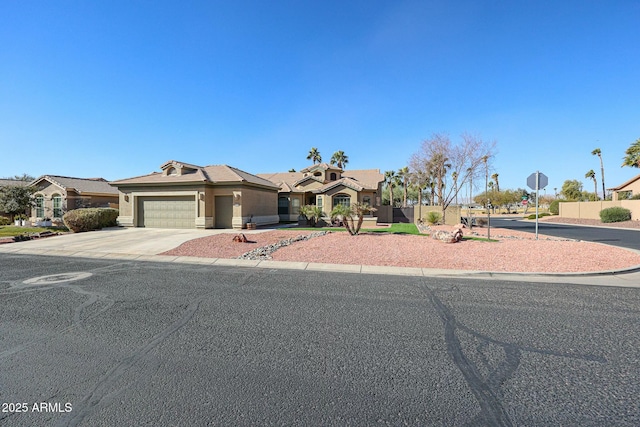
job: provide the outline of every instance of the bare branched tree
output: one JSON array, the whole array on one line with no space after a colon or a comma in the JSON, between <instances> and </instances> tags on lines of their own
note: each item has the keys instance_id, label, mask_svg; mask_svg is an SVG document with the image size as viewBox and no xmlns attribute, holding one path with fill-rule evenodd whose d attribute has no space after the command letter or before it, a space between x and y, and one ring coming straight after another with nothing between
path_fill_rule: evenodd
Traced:
<instances>
[{"instance_id":1,"label":"bare branched tree","mask_svg":"<svg viewBox=\"0 0 640 427\"><path fill-rule=\"evenodd\" d=\"M446 214L446 209L456 197L462 186L473 178L486 174L487 165L495 155L495 149L496 143L484 141L479 137L466 133L461 136L461 141L454 145L448 136L443 134L435 134L423 142L420 150L411 157L409 164L412 172L430 176L433 181L438 198L438 203L443 209L443 221ZM455 175L455 184L453 181Z\"/></svg>"}]
</instances>

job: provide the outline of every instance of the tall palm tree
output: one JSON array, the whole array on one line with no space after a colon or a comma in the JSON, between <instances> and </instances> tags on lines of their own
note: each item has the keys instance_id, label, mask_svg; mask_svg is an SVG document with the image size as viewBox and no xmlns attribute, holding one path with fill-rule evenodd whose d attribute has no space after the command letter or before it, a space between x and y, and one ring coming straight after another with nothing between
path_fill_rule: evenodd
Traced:
<instances>
[{"instance_id":1,"label":"tall palm tree","mask_svg":"<svg viewBox=\"0 0 640 427\"><path fill-rule=\"evenodd\" d=\"M454 183L455 199L455 203L457 206L458 202L458 186L457 184L458 174L455 170L452 174L452 178Z\"/></svg>"},{"instance_id":2,"label":"tall palm tree","mask_svg":"<svg viewBox=\"0 0 640 427\"><path fill-rule=\"evenodd\" d=\"M597 194L597 186L596 175L593 169L591 169L585 174L585 178L589 178L593 180L594 182L594 189L596 197L599 199L599 198Z\"/></svg>"},{"instance_id":3,"label":"tall palm tree","mask_svg":"<svg viewBox=\"0 0 640 427\"><path fill-rule=\"evenodd\" d=\"M341 169L345 168L344 167L348 162L348 156L345 155L344 151L336 151L332 156L330 160L330 164L332 165L336 165Z\"/></svg>"},{"instance_id":4,"label":"tall palm tree","mask_svg":"<svg viewBox=\"0 0 640 427\"><path fill-rule=\"evenodd\" d=\"M631 144L629 148L625 152L625 157L623 158L623 162L622 167L626 166L640 168L640 137L638 140Z\"/></svg>"},{"instance_id":5,"label":"tall palm tree","mask_svg":"<svg viewBox=\"0 0 640 427\"><path fill-rule=\"evenodd\" d=\"M486 155L482 157L482 161L484 162L485 168L485 198L488 193L488 180L489 176L488 171L488 158L490 158ZM485 203L486 205L486 200Z\"/></svg>"},{"instance_id":6,"label":"tall palm tree","mask_svg":"<svg viewBox=\"0 0 640 427\"><path fill-rule=\"evenodd\" d=\"M308 160L312 160L313 164L322 162L322 158L318 149L314 147L312 147L308 154L307 159Z\"/></svg>"},{"instance_id":7,"label":"tall palm tree","mask_svg":"<svg viewBox=\"0 0 640 427\"><path fill-rule=\"evenodd\" d=\"M602 185L603 195L602 199L605 200L606 196L605 183L604 169L602 156L600 148L597 148L593 150L591 154L593 155L597 155L599 157L601 166L601 179Z\"/></svg>"},{"instance_id":8,"label":"tall palm tree","mask_svg":"<svg viewBox=\"0 0 640 427\"><path fill-rule=\"evenodd\" d=\"M395 171L391 170L392 171L385 171L385 182L387 183L389 190L389 194L390 206L394 206L393 199L393 185L396 179L396 176Z\"/></svg>"},{"instance_id":9,"label":"tall palm tree","mask_svg":"<svg viewBox=\"0 0 640 427\"><path fill-rule=\"evenodd\" d=\"M495 187L497 192L500 192L499 186L499 182L498 177L499 177L498 173L495 173L491 175L491 177L495 182Z\"/></svg>"},{"instance_id":10,"label":"tall palm tree","mask_svg":"<svg viewBox=\"0 0 640 427\"><path fill-rule=\"evenodd\" d=\"M400 180L403 187L403 207L407 207L407 200L409 173L409 168L405 166L397 171L397 176L399 180Z\"/></svg>"}]
</instances>

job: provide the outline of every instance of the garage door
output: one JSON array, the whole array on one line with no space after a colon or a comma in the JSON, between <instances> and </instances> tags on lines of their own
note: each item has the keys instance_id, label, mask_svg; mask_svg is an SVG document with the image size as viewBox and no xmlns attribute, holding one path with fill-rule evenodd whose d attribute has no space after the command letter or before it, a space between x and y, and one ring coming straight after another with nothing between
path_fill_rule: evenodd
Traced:
<instances>
[{"instance_id":1,"label":"garage door","mask_svg":"<svg viewBox=\"0 0 640 427\"><path fill-rule=\"evenodd\" d=\"M233 208L233 196L215 196L215 228L232 228Z\"/></svg>"},{"instance_id":2,"label":"garage door","mask_svg":"<svg viewBox=\"0 0 640 427\"><path fill-rule=\"evenodd\" d=\"M195 228L196 205L194 196L187 196L185 197L143 197L139 199L138 212L139 226L153 228Z\"/></svg>"}]
</instances>

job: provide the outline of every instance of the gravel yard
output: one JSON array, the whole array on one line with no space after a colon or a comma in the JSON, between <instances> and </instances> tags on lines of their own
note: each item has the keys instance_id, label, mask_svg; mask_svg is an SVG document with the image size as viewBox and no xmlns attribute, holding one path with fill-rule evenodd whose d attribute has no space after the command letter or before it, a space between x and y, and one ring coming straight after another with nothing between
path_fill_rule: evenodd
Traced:
<instances>
[{"instance_id":1,"label":"gravel yard","mask_svg":"<svg viewBox=\"0 0 640 427\"><path fill-rule=\"evenodd\" d=\"M233 234L220 234L192 240L162 255L222 258L236 258L252 250L285 241L285 245L278 248L270 256L275 261L297 261L327 263L413 267L467 270L525 272L572 272L599 271L624 268L640 265L640 254L623 249L595 243L571 241L540 235L540 240L535 240L533 234L492 227L491 233L492 239L497 238L498 242L466 240L458 243L449 244L434 240L427 236L390 234L386 233L363 233L357 236L351 236L345 232L335 232L288 244L287 240L309 235L313 232L291 229L282 229L247 235L249 243L232 242ZM473 231L479 235L486 234L486 229L475 227Z\"/></svg>"}]
</instances>

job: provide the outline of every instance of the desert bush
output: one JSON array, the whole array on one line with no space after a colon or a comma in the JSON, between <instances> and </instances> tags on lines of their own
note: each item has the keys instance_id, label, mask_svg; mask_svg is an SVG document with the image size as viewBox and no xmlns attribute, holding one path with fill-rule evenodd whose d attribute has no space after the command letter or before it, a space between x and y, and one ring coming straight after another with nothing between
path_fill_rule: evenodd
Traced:
<instances>
[{"instance_id":1,"label":"desert bush","mask_svg":"<svg viewBox=\"0 0 640 427\"><path fill-rule=\"evenodd\" d=\"M0 226L3 226L11 224L11 222L9 218L5 217L0 217Z\"/></svg>"},{"instance_id":2,"label":"desert bush","mask_svg":"<svg viewBox=\"0 0 640 427\"><path fill-rule=\"evenodd\" d=\"M541 213L540 212L538 216L539 218L549 216L552 214L545 212ZM536 219L536 214L534 213L529 215L526 218L530 220Z\"/></svg>"},{"instance_id":3,"label":"desert bush","mask_svg":"<svg viewBox=\"0 0 640 427\"><path fill-rule=\"evenodd\" d=\"M565 202L568 200L561 199L557 199L553 201L552 201L549 207L549 211L554 215L558 215L559 213L559 203L561 202Z\"/></svg>"},{"instance_id":4,"label":"desert bush","mask_svg":"<svg viewBox=\"0 0 640 427\"><path fill-rule=\"evenodd\" d=\"M440 223L442 216L439 212L433 211L431 211L426 214L425 218L425 222L432 225Z\"/></svg>"},{"instance_id":5,"label":"desert bush","mask_svg":"<svg viewBox=\"0 0 640 427\"><path fill-rule=\"evenodd\" d=\"M631 211L628 209L620 207L612 207L601 210L599 214L602 222L607 223L619 222L631 220Z\"/></svg>"},{"instance_id":6,"label":"desert bush","mask_svg":"<svg viewBox=\"0 0 640 427\"><path fill-rule=\"evenodd\" d=\"M118 210L111 208L88 208L86 209L78 209L67 212L63 217L64 224L73 232L81 232L94 230L98 230L103 228L117 225L116 221L118 214Z\"/></svg>"}]
</instances>

